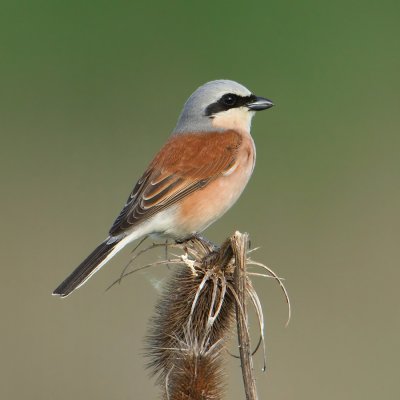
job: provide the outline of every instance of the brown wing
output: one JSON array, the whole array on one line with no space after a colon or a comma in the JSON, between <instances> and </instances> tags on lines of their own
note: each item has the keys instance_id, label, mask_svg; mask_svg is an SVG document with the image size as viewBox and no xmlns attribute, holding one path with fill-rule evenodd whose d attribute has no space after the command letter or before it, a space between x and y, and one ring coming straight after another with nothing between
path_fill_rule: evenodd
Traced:
<instances>
[{"instance_id":1,"label":"brown wing","mask_svg":"<svg viewBox=\"0 0 400 400\"><path fill-rule=\"evenodd\" d=\"M200 189L229 169L235 162L237 153L241 143L241 135L234 131L173 135L156 156L146 171L137 183L129 197L127 202L120 214L110 229L110 235L115 236L120 234L140 223L162 210L176 203L194 191Z\"/></svg>"}]
</instances>

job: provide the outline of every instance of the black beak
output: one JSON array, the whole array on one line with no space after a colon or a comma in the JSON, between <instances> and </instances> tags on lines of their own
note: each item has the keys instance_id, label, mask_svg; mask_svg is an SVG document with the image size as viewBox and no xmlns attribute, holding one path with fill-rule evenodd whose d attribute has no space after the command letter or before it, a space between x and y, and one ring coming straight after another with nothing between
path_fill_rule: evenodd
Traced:
<instances>
[{"instance_id":1,"label":"black beak","mask_svg":"<svg viewBox=\"0 0 400 400\"><path fill-rule=\"evenodd\" d=\"M248 109L253 111L257 111L264 110L270 108L275 105L271 101L265 98L261 97L255 97L255 100L253 100L247 104Z\"/></svg>"}]
</instances>

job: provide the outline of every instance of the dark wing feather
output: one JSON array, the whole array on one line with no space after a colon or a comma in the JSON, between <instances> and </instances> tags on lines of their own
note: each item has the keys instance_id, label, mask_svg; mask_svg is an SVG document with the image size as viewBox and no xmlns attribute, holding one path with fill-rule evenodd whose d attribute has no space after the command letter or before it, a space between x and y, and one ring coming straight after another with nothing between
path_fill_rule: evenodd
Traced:
<instances>
[{"instance_id":1,"label":"dark wing feather","mask_svg":"<svg viewBox=\"0 0 400 400\"><path fill-rule=\"evenodd\" d=\"M158 153L146 171L137 183L129 197L127 202L122 211L110 229L110 235L115 236L121 234L154 215L156 213L178 202L190 194L206 185L229 169L235 162L238 149L241 143L241 135L235 131L218 132L193 134L184 134L173 136Z\"/></svg>"}]
</instances>

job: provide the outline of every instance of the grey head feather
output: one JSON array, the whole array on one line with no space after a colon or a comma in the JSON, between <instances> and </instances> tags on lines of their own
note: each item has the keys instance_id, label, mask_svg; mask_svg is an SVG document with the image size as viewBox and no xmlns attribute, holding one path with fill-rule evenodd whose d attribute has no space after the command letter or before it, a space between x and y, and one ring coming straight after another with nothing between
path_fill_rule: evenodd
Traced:
<instances>
[{"instance_id":1,"label":"grey head feather","mask_svg":"<svg viewBox=\"0 0 400 400\"><path fill-rule=\"evenodd\" d=\"M248 96L252 94L246 87L232 80L215 80L206 83L198 88L189 98L186 102L181 113L176 126L173 132L173 134L188 132L197 132L215 130L212 126L212 121L210 117L206 115L206 109L209 105L218 101L224 94L231 93L241 96Z\"/></svg>"}]
</instances>

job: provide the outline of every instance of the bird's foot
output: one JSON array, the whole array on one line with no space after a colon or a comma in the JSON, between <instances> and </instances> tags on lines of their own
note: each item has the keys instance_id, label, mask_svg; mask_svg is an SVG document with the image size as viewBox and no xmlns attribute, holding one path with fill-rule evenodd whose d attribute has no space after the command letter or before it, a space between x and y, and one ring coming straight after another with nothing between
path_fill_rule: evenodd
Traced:
<instances>
[{"instance_id":1,"label":"bird's foot","mask_svg":"<svg viewBox=\"0 0 400 400\"><path fill-rule=\"evenodd\" d=\"M209 253L217 251L219 248L219 246L208 239L201 235L196 233L184 239L177 239L176 242L177 244L186 245L199 245L203 247Z\"/></svg>"}]
</instances>

